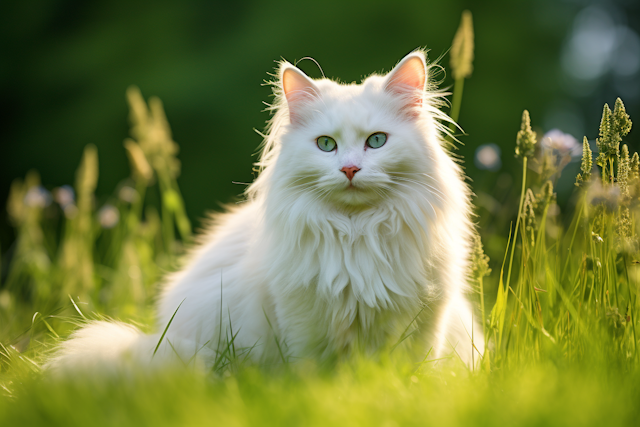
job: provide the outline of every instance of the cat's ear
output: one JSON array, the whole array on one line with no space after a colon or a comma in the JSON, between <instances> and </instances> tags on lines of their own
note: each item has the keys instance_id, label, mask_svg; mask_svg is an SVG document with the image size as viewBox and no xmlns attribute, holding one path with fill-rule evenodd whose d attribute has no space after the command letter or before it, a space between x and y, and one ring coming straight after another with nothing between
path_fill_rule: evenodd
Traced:
<instances>
[{"instance_id":1,"label":"cat's ear","mask_svg":"<svg viewBox=\"0 0 640 427\"><path fill-rule=\"evenodd\" d=\"M418 107L422 105L423 93L425 89L427 72L426 60L423 51L416 51L407 55L400 62L386 77L385 90L406 98L408 106L413 107Z\"/></svg>"},{"instance_id":2,"label":"cat's ear","mask_svg":"<svg viewBox=\"0 0 640 427\"><path fill-rule=\"evenodd\" d=\"M280 78L282 89L287 101L291 123L296 123L300 121L301 117L301 111L304 104L315 99L319 96L319 92L316 86L311 79L304 74L300 69L288 63L283 63L280 70Z\"/></svg>"}]
</instances>

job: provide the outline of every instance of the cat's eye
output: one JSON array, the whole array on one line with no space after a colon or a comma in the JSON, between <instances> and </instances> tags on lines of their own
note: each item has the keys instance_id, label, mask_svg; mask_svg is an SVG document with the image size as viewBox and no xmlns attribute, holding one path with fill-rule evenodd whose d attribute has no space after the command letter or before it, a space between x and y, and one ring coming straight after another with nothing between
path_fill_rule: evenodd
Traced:
<instances>
[{"instance_id":1,"label":"cat's eye","mask_svg":"<svg viewBox=\"0 0 640 427\"><path fill-rule=\"evenodd\" d=\"M387 138L386 134L382 132L378 132L371 135L367 138L366 145L371 148L379 148L383 146L386 142Z\"/></svg>"},{"instance_id":2,"label":"cat's eye","mask_svg":"<svg viewBox=\"0 0 640 427\"><path fill-rule=\"evenodd\" d=\"M336 149L337 145L336 141L332 138L328 136L321 136L317 138L317 145L321 150L326 152L330 152Z\"/></svg>"}]
</instances>

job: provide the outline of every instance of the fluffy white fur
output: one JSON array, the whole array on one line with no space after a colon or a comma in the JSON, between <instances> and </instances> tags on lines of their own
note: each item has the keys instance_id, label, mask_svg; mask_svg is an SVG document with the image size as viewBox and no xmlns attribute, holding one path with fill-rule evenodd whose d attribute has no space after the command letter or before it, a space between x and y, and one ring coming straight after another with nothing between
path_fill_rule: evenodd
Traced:
<instances>
[{"instance_id":1,"label":"fluffy white fur","mask_svg":"<svg viewBox=\"0 0 640 427\"><path fill-rule=\"evenodd\" d=\"M456 353L467 365L485 349L479 327L473 327L471 307L465 298L471 232L469 193L460 169L443 147L441 121L450 120L438 108L443 95L430 87L424 52L409 53L387 76L371 75L361 84L340 84L327 79L311 80L290 63L282 63L275 89L274 112L259 165L262 172L246 193L247 201L217 217L182 270L170 276L159 300L157 334L146 336L133 327L115 322L96 322L77 331L49 362L50 369L76 369L80 366L116 368L131 360L147 365L196 360L208 367L213 364L218 350L235 334L235 349L247 351L253 360L270 363L283 357L325 359L345 357L357 350L371 353L395 344L410 324L418 330L404 343L420 358L431 349L434 358ZM386 144L376 150L365 146L368 135L384 131L388 136ZM335 152L320 151L316 138L328 134L338 143ZM161 334L176 312L158 353L151 359ZM351 181L341 171L345 165L360 168Z\"/></svg>"}]
</instances>

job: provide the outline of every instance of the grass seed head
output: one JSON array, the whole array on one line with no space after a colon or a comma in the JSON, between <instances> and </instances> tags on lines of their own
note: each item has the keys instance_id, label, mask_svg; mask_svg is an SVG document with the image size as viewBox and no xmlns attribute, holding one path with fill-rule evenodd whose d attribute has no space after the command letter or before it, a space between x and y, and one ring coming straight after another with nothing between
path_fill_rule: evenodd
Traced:
<instances>
[{"instance_id":1,"label":"grass seed head","mask_svg":"<svg viewBox=\"0 0 640 427\"><path fill-rule=\"evenodd\" d=\"M474 282L479 283L483 277L487 276L491 273L491 269L489 266L489 257L484 252L484 251L480 235L478 233L474 233L473 240L473 245L471 259L471 277Z\"/></svg>"},{"instance_id":2,"label":"grass seed head","mask_svg":"<svg viewBox=\"0 0 640 427\"><path fill-rule=\"evenodd\" d=\"M133 175L137 178L147 182L151 180L153 176L153 172L140 145L130 139L125 139L124 144L127 153Z\"/></svg>"},{"instance_id":3,"label":"grass seed head","mask_svg":"<svg viewBox=\"0 0 640 427\"><path fill-rule=\"evenodd\" d=\"M631 131L632 123L629 116L626 112L624 105L621 99L617 98L615 103L613 115L613 129L620 137L624 137Z\"/></svg>"},{"instance_id":4,"label":"grass seed head","mask_svg":"<svg viewBox=\"0 0 640 427\"><path fill-rule=\"evenodd\" d=\"M556 195L553 191L553 186L552 182L548 179L543 186L541 192L537 196L537 200L538 204L544 208L550 204L555 201Z\"/></svg>"},{"instance_id":5,"label":"grass seed head","mask_svg":"<svg viewBox=\"0 0 640 427\"><path fill-rule=\"evenodd\" d=\"M451 66L454 79L467 78L471 76L473 70L474 48L474 36L472 19L472 15L470 11L466 10L462 13L461 23L454 37L451 49Z\"/></svg>"},{"instance_id":6,"label":"grass seed head","mask_svg":"<svg viewBox=\"0 0 640 427\"><path fill-rule=\"evenodd\" d=\"M630 173L630 162L628 146L625 143L622 147L618 162L617 180L620 191L623 198L629 198L629 191L628 180Z\"/></svg>"},{"instance_id":7,"label":"grass seed head","mask_svg":"<svg viewBox=\"0 0 640 427\"><path fill-rule=\"evenodd\" d=\"M528 111L524 109L522 117L521 128L517 135L516 147L515 152L517 158L531 158L534 154L537 137L536 133L531 128L530 116Z\"/></svg>"},{"instance_id":8,"label":"grass seed head","mask_svg":"<svg viewBox=\"0 0 640 427\"><path fill-rule=\"evenodd\" d=\"M611 121L612 113L608 105L609 104L604 104L603 111L599 131L599 138L596 139L596 143L599 151L599 155L597 159L597 164L603 168L607 167L607 162L617 158L619 153L619 141L615 141L615 136L612 130L612 126Z\"/></svg>"},{"instance_id":9,"label":"grass seed head","mask_svg":"<svg viewBox=\"0 0 640 427\"><path fill-rule=\"evenodd\" d=\"M637 181L640 176L640 158L637 152L635 152L632 157L629 168L630 170L630 179L635 181L636 179Z\"/></svg>"},{"instance_id":10,"label":"grass seed head","mask_svg":"<svg viewBox=\"0 0 640 427\"><path fill-rule=\"evenodd\" d=\"M583 139L583 150L581 166L581 173L578 174L576 180L576 185L579 186L583 183L590 182L591 174L593 166L592 151L590 147L589 143L585 135Z\"/></svg>"}]
</instances>

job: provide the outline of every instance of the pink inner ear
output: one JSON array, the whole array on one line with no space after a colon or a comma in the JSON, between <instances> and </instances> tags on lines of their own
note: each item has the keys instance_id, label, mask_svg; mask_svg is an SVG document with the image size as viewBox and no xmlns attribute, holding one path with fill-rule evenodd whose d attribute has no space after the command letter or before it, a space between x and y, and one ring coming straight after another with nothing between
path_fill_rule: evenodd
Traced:
<instances>
[{"instance_id":1,"label":"pink inner ear","mask_svg":"<svg viewBox=\"0 0 640 427\"><path fill-rule=\"evenodd\" d=\"M318 91L312 81L296 68L291 65L282 72L282 86L289 108L290 118L292 123L298 121L300 113L300 103L310 99L317 95Z\"/></svg>"},{"instance_id":2,"label":"pink inner ear","mask_svg":"<svg viewBox=\"0 0 640 427\"><path fill-rule=\"evenodd\" d=\"M416 89L423 90L425 85L426 77L425 65L423 59L418 56L413 56L405 61L393 70L392 74L386 88L395 92L405 92L408 90L414 90Z\"/></svg>"},{"instance_id":3,"label":"pink inner ear","mask_svg":"<svg viewBox=\"0 0 640 427\"><path fill-rule=\"evenodd\" d=\"M310 97L314 96L316 92L315 86L312 81L301 72L291 67L284 70L282 77L282 87L288 102L294 102L301 98Z\"/></svg>"}]
</instances>

